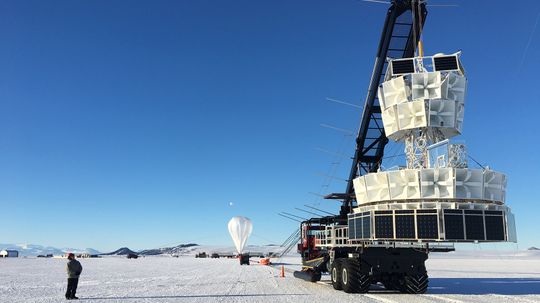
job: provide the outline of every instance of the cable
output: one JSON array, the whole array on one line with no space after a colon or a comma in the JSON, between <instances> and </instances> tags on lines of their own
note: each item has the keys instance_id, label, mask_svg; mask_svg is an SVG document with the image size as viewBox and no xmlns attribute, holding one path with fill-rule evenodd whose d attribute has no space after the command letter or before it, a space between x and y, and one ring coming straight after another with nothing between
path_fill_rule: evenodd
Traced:
<instances>
[{"instance_id":1,"label":"cable","mask_svg":"<svg viewBox=\"0 0 540 303\"><path fill-rule=\"evenodd\" d=\"M467 156L483 169L485 169L485 167L477 161L471 156L469 155L471 154L467 154Z\"/></svg>"}]
</instances>

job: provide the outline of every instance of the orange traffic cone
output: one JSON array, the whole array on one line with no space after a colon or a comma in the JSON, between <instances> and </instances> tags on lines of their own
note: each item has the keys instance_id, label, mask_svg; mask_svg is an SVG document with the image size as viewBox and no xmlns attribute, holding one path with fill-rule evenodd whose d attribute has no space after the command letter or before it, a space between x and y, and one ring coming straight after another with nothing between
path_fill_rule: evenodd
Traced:
<instances>
[{"instance_id":1,"label":"orange traffic cone","mask_svg":"<svg viewBox=\"0 0 540 303\"><path fill-rule=\"evenodd\" d=\"M282 264L281 269L280 277L282 278L286 277L285 276L284 266Z\"/></svg>"}]
</instances>

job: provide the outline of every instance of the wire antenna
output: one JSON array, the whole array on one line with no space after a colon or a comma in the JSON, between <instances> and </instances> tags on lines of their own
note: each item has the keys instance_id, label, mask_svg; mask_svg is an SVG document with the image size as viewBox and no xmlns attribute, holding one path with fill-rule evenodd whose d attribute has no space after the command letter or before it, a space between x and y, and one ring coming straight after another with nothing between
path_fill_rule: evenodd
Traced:
<instances>
[{"instance_id":1,"label":"wire antenna","mask_svg":"<svg viewBox=\"0 0 540 303\"><path fill-rule=\"evenodd\" d=\"M318 193L312 192L310 192L308 193L319 197L323 197L324 199L324 195Z\"/></svg>"},{"instance_id":2,"label":"wire antenna","mask_svg":"<svg viewBox=\"0 0 540 303\"><path fill-rule=\"evenodd\" d=\"M344 133L348 136L352 136L353 134L353 132L349 130L341 128L327 124L321 123L320 126L323 127L331 129Z\"/></svg>"},{"instance_id":3,"label":"wire antenna","mask_svg":"<svg viewBox=\"0 0 540 303\"><path fill-rule=\"evenodd\" d=\"M278 215L288 219L291 220L298 222L302 222L302 221L292 218L281 213L278 213Z\"/></svg>"},{"instance_id":4,"label":"wire antenna","mask_svg":"<svg viewBox=\"0 0 540 303\"><path fill-rule=\"evenodd\" d=\"M346 158L347 156L348 155L337 153L338 152L329 151L329 150L317 147L318 148L314 148L315 150L325 153L333 155L340 158Z\"/></svg>"},{"instance_id":5,"label":"wire antenna","mask_svg":"<svg viewBox=\"0 0 540 303\"><path fill-rule=\"evenodd\" d=\"M322 215L309 211L298 208L295 207L295 209L306 213L314 215L319 217L320 216Z\"/></svg>"},{"instance_id":6,"label":"wire antenna","mask_svg":"<svg viewBox=\"0 0 540 303\"><path fill-rule=\"evenodd\" d=\"M304 206L309 208L312 209L313 209L322 213L325 213L329 215L333 215L335 214L322 210L317 208L309 205L304 204Z\"/></svg>"},{"instance_id":7,"label":"wire antenna","mask_svg":"<svg viewBox=\"0 0 540 303\"><path fill-rule=\"evenodd\" d=\"M327 97L326 100L332 102L334 102L340 104L351 106L357 108L362 109L362 106L361 106L347 102L332 98Z\"/></svg>"},{"instance_id":8,"label":"wire antenna","mask_svg":"<svg viewBox=\"0 0 540 303\"><path fill-rule=\"evenodd\" d=\"M316 175L325 177L333 179L342 181L347 182L348 182L348 180L343 178L338 177L326 174L321 172L318 172L314 174L316 174Z\"/></svg>"},{"instance_id":9,"label":"wire antenna","mask_svg":"<svg viewBox=\"0 0 540 303\"><path fill-rule=\"evenodd\" d=\"M307 218L304 218L290 213L284 212L283 212L281 213L292 217L293 217L303 220L307 220Z\"/></svg>"}]
</instances>

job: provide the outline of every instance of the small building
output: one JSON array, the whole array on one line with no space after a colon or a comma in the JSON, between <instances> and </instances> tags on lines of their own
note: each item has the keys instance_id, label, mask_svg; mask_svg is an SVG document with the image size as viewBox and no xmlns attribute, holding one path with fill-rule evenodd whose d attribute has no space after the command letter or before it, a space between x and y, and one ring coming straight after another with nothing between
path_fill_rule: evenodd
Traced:
<instances>
[{"instance_id":1,"label":"small building","mask_svg":"<svg viewBox=\"0 0 540 303\"><path fill-rule=\"evenodd\" d=\"M19 256L19 252L15 250L1 250L0 253L0 258L14 257L18 257Z\"/></svg>"}]
</instances>

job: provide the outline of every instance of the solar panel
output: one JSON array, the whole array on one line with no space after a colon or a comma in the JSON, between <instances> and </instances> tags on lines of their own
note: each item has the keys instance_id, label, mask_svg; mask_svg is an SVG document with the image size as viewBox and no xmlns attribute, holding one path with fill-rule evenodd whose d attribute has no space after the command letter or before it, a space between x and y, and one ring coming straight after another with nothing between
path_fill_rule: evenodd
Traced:
<instances>
[{"instance_id":1,"label":"solar panel","mask_svg":"<svg viewBox=\"0 0 540 303\"><path fill-rule=\"evenodd\" d=\"M415 238L415 234L414 215L399 215L395 217L396 231L396 238L403 239L411 239Z\"/></svg>"},{"instance_id":2,"label":"solar panel","mask_svg":"<svg viewBox=\"0 0 540 303\"><path fill-rule=\"evenodd\" d=\"M364 239L372 237L371 236L371 232L370 234L371 228L371 217L369 216L363 218L362 227L362 235Z\"/></svg>"},{"instance_id":3,"label":"solar panel","mask_svg":"<svg viewBox=\"0 0 540 303\"><path fill-rule=\"evenodd\" d=\"M502 216L486 216L485 218L486 232L486 240L498 240L503 241L505 240L504 231L504 221Z\"/></svg>"},{"instance_id":4,"label":"solar panel","mask_svg":"<svg viewBox=\"0 0 540 303\"><path fill-rule=\"evenodd\" d=\"M461 214L451 214L457 210L445 210L444 220L445 230L445 238L448 240L464 240L464 232L463 215ZM463 212L460 209L459 211L461 213Z\"/></svg>"},{"instance_id":5,"label":"solar panel","mask_svg":"<svg viewBox=\"0 0 540 303\"><path fill-rule=\"evenodd\" d=\"M415 71L414 60L412 59L404 59L402 60L394 60L391 62L392 66L392 74L395 75L405 74L414 73Z\"/></svg>"},{"instance_id":6,"label":"solar panel","mask_svg":"<svg viewBox=\"0 0 540 303\"><path fill-rule=\"evenodd\" d=\"M417 215L417 219L418 237L420 239L439 239L438 228L438 222L437 215Z\"/></svg>"},{"instance_id":7,"label":"solar panel","mask_svg":"<svg viewBox=\"0 0 540 303\"><path fill-rule=\"evenodd\" d=\"M381 239L387 239L394 238L393 231L393 216L391 215L385 215L383 216L375 216L375 237Z\"/></svg>"},{"instance_id":8,"label":"solar panel","mask_svg":"<svg viewBox=\"0 0 540 303\"><path fill-rule=\"evenodd\" d=\"M355 229L356 222L358 219L359 218L349 217L348 222L349 235L349 239L356 239L356 227Z\"/></svg>"},{"instance_id":9,"label":"solar panel","mask_svg":"<svg viewBox=\"0 0 540 303\"><path fill-rule=\"evenodd\" d=\"M466 232L466 236L467 240L485 240L484 231L484 223L483 216L477 215L466 215L465 218Z\"/></svg>"},{"instance_id":10,"label":"solar panel","mask_svg":"<svg viewBox=\"0 0 540 303\"><path fill-rule=\"evenodd\" d=\"M453 56L439 56L433 57L433 62L435 72L436 71L447 71L458 70L458 60L456 55L451 55Z\"/></svg>"}]
</instances>

